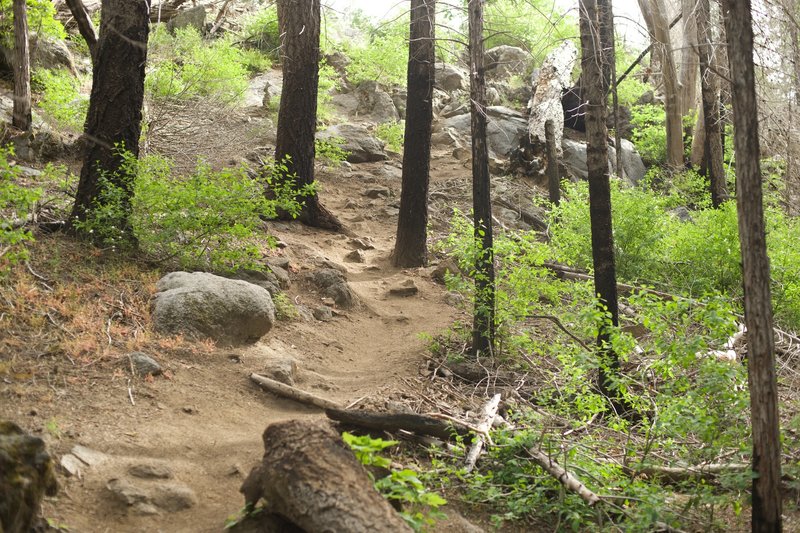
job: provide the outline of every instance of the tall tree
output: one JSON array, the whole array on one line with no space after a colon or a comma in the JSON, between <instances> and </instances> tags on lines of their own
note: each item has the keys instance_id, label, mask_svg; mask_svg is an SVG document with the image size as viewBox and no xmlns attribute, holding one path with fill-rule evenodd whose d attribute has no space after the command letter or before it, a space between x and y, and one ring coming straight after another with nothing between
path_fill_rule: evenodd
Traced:
<instances>
[{"instance_id":1,"label":"tall tree","mask_svg":"<svg viewBox=\"0 0 800 533\"><path fill-rule=\"evenodd\" d=\"M774 533L782 530L781 509L781 456L770 285L770 272L766 244L762 197L757 101L753 57L753 32L750 0L723 0L724 17L728 40L728 51L731 70L732 100L734 119L734 145L736 156L738 222L742 259L745 321L748 344L748 377L750 393L753 447L752 456L752 532Z\"/></svg>"},{"instance_id":2,"label":"tall tree","mask_svg":"<svg viewBox=\"0 0 800 533\"><path fill-rule=\"evenodd\" d=\"M671 167L680 169L683 165L683 133L677 72L672 52L671 41L664 0L639 0L640 9L645 20L650 21L647 28L651 28L653 42L660 51L662 80L664 84L666 120L667 150L667 164Z\"/></svg>"},{"instance_id":3,"label":"tall tree","mask_svg":"<svg viewBox=\"0 0 800 533\"><path fill-rule=\"evenodd\" d=\"M276 152L276 161L286 163L287 175L296 180L295 185L299 187L312 184L314 180L315 138L317 114L317 97L319 76L320 40L320 0L279 0L277 4L280 33L282 37L281 56L283 79L277 129ZM320 203L318 196L314 193L299 199L304 203L299 219L309 226L338 231L342 226L338 219Z\"/></svg>"},{"instance_id":4,"label":"tall tree","mask_svg":"<svg viewBox=\"0 0 800 533\"><path fill-rule=\"evenodd\" d=\"M613 61L613 48L604 47L602 27L612 16L609 0L580 0L580 29L582 52L581 63L584 95L588 102L586 114L587 158L590 204L591 236L595 285L595 290L602 313L610 319L610 324L604 323L599 327L597 341L600 373L599 388L611 401L615 409L620 407L619 394L612 385L619 366L619 361L610 344L610 326L615 327L619 324L611 209L610 180L608 166L606 111L606 100L610 83L608 62Z\"/></svg>"},{"instance_id":5,"label":"tall tree","mask_svg":"<svg viewBox=\"0 0 800 533\"><path fill-rule=\"evenodd\" d=\"M680 69L679 73L680 93L680 112L682 116L690 115L697 107L698 56L697 52L698 38L696 12L698 0L681 0L682 23L682 42L680 52Z\"/></svg>"},{"instance_id":6,"label":"tall tree","mask_svg":"<svg viewBox=\"0 0 800 533\"><path fill-rule=\"evenodd\" d=\"M26 131L30 128L32 119L31 104L30 73L30 59L27 17L25 0L13 0L14 28L15 43L14 48L14 97L12 123L15 128Z\"/></svg>"},{"instance_id":7,"label":"tall tree","mask_svg":"<svg viewBox=\"0 0 800 533\"><path fill-rule=\"evenodd\" d=\"M468 7L470 72L470 99L472 147L473 208L474 236L480 250L476 257L475 274L475 294L473 328L473 356L488 355L493 352L495 327L495 282L491 202L490 191L490 178L488 166L488 148L486 140L487 127L483 27L483 5L486 0L469 0Z\"/></svg>"},{"instance_id":8,"label":"tall tree","mask_svg":"<svg viewBox=\"0 0 800 533\"><path fill-rule=\"evenodd\" d=\"M66 0L67 5L78 27L80 33L86 42L89 49L93 63L96 57L97 41L97 35L93 23L85 6L81 0Z\"/></svg>"},{"instance_id":9,"label":"tall tree","mask_svg":"<svg viewBox=\"0 0 800 533\"><path fill-rule=\"evenodd\" d=\"M105 182L115 186L126 193L120 227L126 228L130 197L133 191L132 177L119 172L122 162L121 148L138 157L141 128L145 70L149 25L148 5L144 1L132 0L102 0L100 31L93 71L93 83L84 134L88 144L70 220L85 220L97 201L101 201Z\"/></svg>"},{"instance_id":10,"label":"tall tree","mask_svg":"<svg viewBox=\"0 0 800 533\"><path fill-rule=\"evenodd\" d=\"M428 196L433 108L432 99L435 76L435 0L411 0L409 54L407 76L407 100L402 175L402 188L396 240L393 256L394 265L401 267L414 267L426 265L427 251Z\"/></svg>"},{"instance_id":11,"label":"tall tree","mask_svg":"<svg viewBox=\"0 0 800 533\"><path fill-rule=\"evenodd\" d=\"M721 127L719 105L718 83L717 78L711 67L713 47L710 19L710 0L698 0L696 11L696 21L702 106L702 123L705 131L704 142L705 161L709 180L712 203L714 207L718 207L728 199L728 194L725 175L723 150L720 131Z\"/></svg>"}]
</instances>

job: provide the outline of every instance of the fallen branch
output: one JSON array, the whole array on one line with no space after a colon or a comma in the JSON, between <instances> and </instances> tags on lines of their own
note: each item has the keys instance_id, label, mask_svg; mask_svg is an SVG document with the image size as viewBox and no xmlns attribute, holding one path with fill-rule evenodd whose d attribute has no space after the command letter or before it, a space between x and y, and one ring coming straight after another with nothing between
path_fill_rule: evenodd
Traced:
<instances>
[{"instance_id":1,"label":"fallen branch","mask_svg":"<svg viewBox=\"0 0 800 533\"><path fill-rule=\"evenodd\" d=\"M281 397L290 399L306 405L314 406L324 410L331 409L340 409L340 405L332 401L301 390L258 374L253 373L249 375L251 380L267 391Z\"/></svg>"},{"instance_id":2,"label":"fallen branch","mask_svg":"<svg viewBox=\"0 0 800 533\"><path fill-rule=\"evenodd\" d=\"M520 219L534 228L539 231L546 232L548 231L548 227L547 223L532 212L521 207L501 197L496 197L493 202L515 211L520 214Z\"/></svg>"},{"instance_id":3,"label":"fallen branch","mask_svg":"<svg viewBox=\"0 0 800 533\"><path fill-rule=\"evenodd\" d=\"M451 439L454 434L466 435L469 431L465 428L439 420L433 417L411 413L383 413L360 410L347 410L339 408L325 408L325 414L332 420L368 429L395 432L401 430L409 431L421 435L426 435L445 440Z\"/></svg>"},{"instance_id":4,"label":"fallen branch","mask_svg":"<svg viewBox=\"0 0 800 533\"><path fill-rule=\"evenodd\" d=\"M561 330L574 340L586 350L590 352L594 351L576 336L565 328L561 322L557 317L550 315L528 315L527 318L534 319L546 319L551 321L557 325Z\"/></svg>"},{"instance_id":5,"label":"fallen branch","mask_svg":"<svg viewBox=\"0 0 800 533\"><path fill-rule=\"evenodd\" d=\"M741 463L719 464L712 463L695 466L675 467L652 465L641 466L636 468L624 467L623 470L629 476L634 477L643 475L649 477L658 477L672 483L678 483L692 479L701 479L706 481L710 481L722 474L746 472L751 468L750 464Z\"/></svg>"},{"instance_id":6,"label":"fallen branch","mask_svg":"<svg viewBox=\"0 0 800 533\"><path fill-rule=\"evenodd\" d=\"M592 506L600 501L600 497L589 489L571 473L567 471L541 450L531 448L526 451L536 463L557 480L567 489L579 495L588 505Z\"/></svg>"},{"instance_id":7,"label":"fallen branch","mask_svg":"<svg viewBox=\"0 0 800 533\"><path fill-rule=\"evenodd\" d=\"M470 472L474 469L475 465L484 445L484 439L483 434L487 433L491 428L499 407L501 396L498 392L483 407L483 411L481 421L477 427L480 431L476 437L474 442L466 458L465 467L466 472Z\"/></svg>"}]
</instances>

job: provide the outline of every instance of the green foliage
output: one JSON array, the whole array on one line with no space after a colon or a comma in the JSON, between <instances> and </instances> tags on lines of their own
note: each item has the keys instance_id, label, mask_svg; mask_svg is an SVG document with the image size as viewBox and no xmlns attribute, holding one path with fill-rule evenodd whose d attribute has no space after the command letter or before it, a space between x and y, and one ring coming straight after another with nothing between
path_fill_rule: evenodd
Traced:
<instances>
[{"instance_id":1,"label":"green foliage","mask_svg":"<svg viewBox=\"0 0 800 533\"><path fill-rule=\"evenodd\" d=\"M272 298L275 308L276 319L286 321L293 320L299 316L299 312L291 300L285 293L281 292L274 295Z\"/></svg>"},{"instance_id":2,"label":"green foliage","mask_svg":"<svg viewBox=\"0 0 800 533\"><path fill-rule=\"evenodd\" d=\"M81 80L75 77L66 70L37 69L32 73L32 87L41 93L38 106L45 116L53 120L59 128L82 132L89 104L89 97L80 93Z\"/></svg>"},{"instance_id":3,"label":"green foliage","mask_svg":"<svg viewBox=\"0 0 800 533\"><path fill-rule=\"evenodd\" d=\"M487 36L485 40L486 49L501 45L522 47L531 53L534 65L540 65L548 53L565 39L578 40L578 22L570 12L562 9L551 0L495 0L487 3L484 16Z\"/></svg>"},{"instance_id":4,"label":"green foliage","mask_svg":"<svg viewBox=\"0 0 800 533\"><path fill-rule=\"evenodd\" d=\"M243 35L245 41L250 46L276 59L278 58L278 50L280 46L280 37L277 14L277 8L275 3L271 3L244 21Z\"/></svg>"},{"instance_id":5,"label":"green foliage","mask_svg":"<svg viewBox=\"0 0 800 533\"><path fill-rule=\"evenodd\" d=\"M262 217L274 217L278 208L296 216L302 205L295 199L310 194L314 187L296 188L294 178L284 179L287 172L285 164L276 164L258 179L251 178L245 167L215 171L201 161L191 176L174 176L169 162L165 158L150 156L139 160L125 152L121 175L132 184L134 195L130 202L130 209L126 207L127 197L123 189L106 179L101 188L103 192L86 221L78 225L78 230L92 235L105 245L124 248L136 243L139 250L152 260L173 264L184 269L208 269L216 271L234 271L241 268L258 269L261 256L259 234ZM264 194L265 187L270 187L276 197L269 201Z\"/></svg>"},{"instance_id":6,"label":"green foliage","mask_svg":"<svg viewBox=\"0 0 800 533\"><path fill-rule=\"evenodd\" d=\"M243 48L245 49L237 49L244 67L251 73L260 73L269 70L272 66L272 61L269 56L258 50Z\"/></svg>"},{"instance_id":7,"label":"green foliage","mask_svg":"<svg viewBox=\"0 0 800 533\"><path fill-rule=\"evenodd\" d=\"M347 67L347 78L352 83L357 84L363 81L378 80L383 84L404 86L406 82L408 54L408 33L409 29L404 16L393 21L374 26L370 24L363 28L367 33L367 40L363 43L351 41L342 44L343 51L350 57L351 62Z\"/></svg>"},{"instance_id":8,"label":"green foliage","mask_svg":"<svg viewBox=\"0 0 800 533\"><path fill-rule=\"evenodd\" d=\"M315 139L315 150L316 158L322 160L330 166L337 167L347 160L349 153L342 148L346 141L340 137L332 137L328 139Z\"/></svg>"},{"instance_id":9,"label":"green foliage","mask_svg":"<svg viewBox=\"0 0 800 533\"><path fill-rule=\"evenodd\" d=\"M318 93L318 101L317 120L324 123L330 122L333 112L330 106L332 98L331 92L339 88L340 81L339 76L335 69L323 60L319 66Z\"/></svg>"},{"instance_id":10,"label":"green foliage","mask_svg":"<svg viewBox=\"0 0 800 533\"><path fill-rule=\"evenodd\" d=\"M26 243L32 241L33 237L28 229L13 226L13 220L25 220L31 208L41 195L41 189L26 187L19 184L20 173L17 167L12 165L10 159L14 155L12 147L0 147L0 279L5 275L10 267L28 258Z\"/></svg>"},{"instance_id":11,"label":"green foliage","mask_svg":"<svg viewBox=\"0 0 800 533\"><path fill-rule=\"evenodd\" d=\"M645 164L650 165L662 164L666 159L666 131L665 127L666 115L663 107L649 104L635 105L631 107L631 123L633 130L632 139Z\"/></svg>"},{"instance_id":12,"label":"green foliage","mask_svg":"<svg viewBox=\"0 0 800 533\"><path fill-rule=\"evenodd\" d=\"M422 531L425 527L434 523L436 519L445 517L437 508L448 503L441 496L427 489L415 471L408 469L392 470L388 475L375 480L375 487L385 498L402 503L404 507L400 514L415 531ZM354 452L357 458L363 465L387 470L391 465L391 460L378 454L385 449L397 445L399 441L386 441L382 439L373 439L369 435L359 436L344 432L342 438Z\"/></svg>"},{"instance_id":13,"label":"green foliage","mask_svg":"<svg viewBox=\"0 0 800 533\"><path fill-rule=\"evenodd\" d=\"M26 0L27 11L26 15L29 31L59 39L65 39L67 35L63 25L55 17L56 12L54 3L50 0ZM0 45L13 50L14 31L13 24L13 0L0 0Z\"/></svg>"},{"instance_id":14,"label":"green foliage","mask_svg":"<svg viewBox=\"0 0 800 533\"><path fill-rule=\"evenodd\" d=\"M620 106L633 107L642 95L648 91L653 90L651 86L629 75L618 87L618 101Z\"/></svg>"},{"instance_id":15,"label":"green foliage","mask_svg":"<svg viewBox=\"0 0 800 533\"><path fill-rule=\"evenodd\" d=\"M377 125L375 133L378 138L385 142L388 149L394 152L401 152L403 148L405 128L405 123L403 120L398 122L390 122L382 123Z\"/></svg>"},{"instance_id":16,"label":"green foliage","mask_svg":"<svg viewBox=\"0 0 800 533\"><path fill-rule=\"evenodd\" d=\"M184 100L196 97L214 98L226 105L241 102L248 85L248 68L252 66L253 58L235 47L230 39L222 39L206 42L194 28L189 27L176 30L173 36L164 25L157 25L149 36L148 67L145 82L146 93L151 100Z\"/></svg>"}]
</instances>

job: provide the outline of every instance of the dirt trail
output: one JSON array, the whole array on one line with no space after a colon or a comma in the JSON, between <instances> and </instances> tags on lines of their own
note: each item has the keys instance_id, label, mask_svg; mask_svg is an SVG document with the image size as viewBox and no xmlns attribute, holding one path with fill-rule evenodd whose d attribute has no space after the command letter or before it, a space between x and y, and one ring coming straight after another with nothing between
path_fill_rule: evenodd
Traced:
<instances>
[{"instance_id":1,"label":"dirt trail","mask_svg":"<svg viewBox=\"0 0 800 533\"><path fill-rule=\"evenodd\" d=\"M366 263L347 263L345 256L351 249L349 236L321 232L296 224L271 224L270 231L287 245L281 252L290 260L292 285L287 294L297 303L315 307L321 300L302 279L321 257L347 267L350 284L362 304L328 322L301 319L280 322L258 345L245 349L221 349L199 355L183 349L154 354L169 372L169 377L131 381L128 371L110 364L87 367L82 385L35 383L25 396L5 403L13 395L4 393L0 414L44 434L57 458L79 444L104 454L98 464L83 468L80 476L59 476L61 487L58 497L45 501L44 517L73 531L137 532L142 531L221 531L226 517L236 513L244 503L238 490L244 478L262 454L261 433L269 423L284 419L322 416L319 411L263 393L247 379L250 372L261 372L269 355L289 355L297 360L299 369L297 386L346 405L357 400L379 402L403 387L403 378L418 376L426 346L419 333L436 333L450 324L458 311L444 303L444 289L419 270L400 270L391 266L388 258L393 245L396 217L392 212L396 197L371 200L362 196L363 178L381 172L383 163L327 171L321 178L323 202L343 219L356 236L370 240L375 248L366 252ZM167 479L142 479L129 474L130 467L143 464L164 467L173 475ZM168 512L137 505L141 490L166 493L162 500L176 509ZM411 297L389 296L389 288L409 279L420 289ZM106 487L119 483L131 485L121 492L135 505L127 507ZM381 183L399 194L399 179ZM180 508L193 500L182 487L188 487L197 497L189 509ZM42 430L48 420L58 421L56 430ZM398 174L395 162L384 169Z\"/></svg>"}]
</instances>

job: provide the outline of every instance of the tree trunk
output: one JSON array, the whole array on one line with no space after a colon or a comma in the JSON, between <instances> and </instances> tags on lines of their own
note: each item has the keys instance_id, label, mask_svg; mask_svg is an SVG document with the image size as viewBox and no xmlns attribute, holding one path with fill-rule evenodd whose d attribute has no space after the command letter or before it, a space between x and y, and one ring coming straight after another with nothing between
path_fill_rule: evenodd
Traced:
<instances>
[{"instance_id":1,"label":"tree trunk","mask_svg":"<svg viewBox=\"0 0 800 533\"><path fill-rule=\"evenodd\" d=\"M147 3L125 0L103 0L101 15L101 33L97 45L97 55L93 70L93 83L85 129L85 135L88 144L70 220L85 220L102 193L101 176L126 193L127 197L123 201L120 228L128 228L129 198L133 191L133 176L124 176L119 172L122 162L121 148L138 158L144 91L144 84L149 24Z\"/></svg>"},{"instance_id":2,"label":"tree trunk","mask_svg":"<svg viewBox=\"0 0 800 533\"><path fill-rule=\"evenodd\" d=\"M297 187L314 183L315 137L317 114L317 97L319 74L320 0L279 0L277 4L280 33L283 39L281 50L283 81L277 129L276 152L276 161L285 163L287 168L286 179L293 179ZM315 194L298 199L304 203L299 219L309 226L337 231L343 228L339 220L319 202L319 197Z\"/></svg>"},{"instance_id":3,"label":"tree trunk","mask_svg":"<svg viewBox=\"0 0 800 533\"><path fill-rule=\"evenodd\" d=\"M490 178L488 166L488 149L486 141L487 124L483 29L483 0L469 0L468 8L469 26L470 77L473 199L474 237L479 246L475 270L475 292L472 355L493 355L495 322L495 278L493 256L493 241L490 187Z\"/></svg>"},{"instance_id":4,"label":"tree trunk","mask_svg":"<svg viewBox=\"0 0 800 533\"><path fill-rule=\"evenodd\" d=\"M618 309L612 227L611 203L607 148L606 101L609 80L606 76L604 66L609 60L598 36L602 35L598 30L601 24L600 16L607 17L605 9L611 10L604 0L580 0L580 18L582 54L582 77L588 105L586 116L587 136L587 161L589 188L592 249L595 274L595 289L603 316L608 318L610 323L605 322L599 326L597 342L599 359L600 377L599 383L601 390L611 401L616 409L618 395L612 384L619 367L619 361L610 344L609 326L618 327Z\"/></svg>"},{"instance_id":5,"label":"tree trunk","mask_svg":"<svg viewBox=\"0 0 800 533\"><path fill-rule=\"evenodd\" d=\"M725 175L723 150L720 132L721 123L720 118L717 76L711 69L713 41L711 37L710 16L710 0L698 0L696 12L697 22L697 41L699 45L699 60L704 133L704 145L708 148L704 158L707 164L712 204L716 208L728 199L728 194Z\"/></svg>"},{"instance_id":6,"label":"tree trunk","mask_svg":"<svg viewBox=\"0 0 800 533\"><path fill-rule=\"evenodd\" d=\"M407 77L408 90L403 159L402 188L396 240L393 256L395 267L418 267L427 263L427 244L428 200L432 123L432 98L435 75L434 69L435 61L435 0L411 0L409 55Z\"/></svg>"},{"instance_id":7,"label":"tree trunk","mask_svg":"<svg viewBox=\"0 0 800 533\"><path fill-rule=\"evenodd\" d=\"M681 8L683 24L683 32L682 47L680 51L680 110L681 116L688 116L696 109L697 101L698 53L697 55L698 39L696 12L697 0L681 0Z\"/></svg>"},{"instance_id":8,"label":"tree trunk","mask_svg":"<svg viewBox=\"0 0 800 533\"><path fill-rule=\"evenodd\" d=\"M753 58L753 35L750 0L723 0L723 6L731 69L733 114L734 118L734 140L736 159L738 223L742 258L745 320L748 343L748 365L753 443L752 462L752 532L778 532L782 530L781 513L781 455L770 287L770 275L763 214L757 103Z\"/></svg>"},{"instance_id":9,"label":"tree trunk","mask_svg":"<svg viewBox=\"0 0 800 533\"><path fill-rule=\"evenodd\" d=\"M96 59L97 35L93 24L87 10L81 0L65 0L68 7L77 25L78 29L88 46L93 64Z\"/></svg>"},{"instance_id":10,"label":"tree trunk","mask_svg":"<svg viewBox=\"0 0 800 533\"><path fill-rule=\"evenodd\" d=\"M670 34L664 7L663 0L639 0L643 11L647 10L648 14L645 19L652 18L653 24L654 38L657 44L656 48L661 50L662 77L664 85L665 97L667 146L667 165L676 169L683 167L683 134L679 95L679 87L674 60L672 55Z\"/></svg>"},{"instance_id":11,"label":"tree trunk","mask_svg":"<svg viewBox=\"0 0 800 533\"><path fill-rule=\"evenodd\" d=\"M30 73L30 60L26 4L25 0L13 0L14 26L15 45L14 50L14 96L12 125L21 130L26 131L30 128L32 119L31 104Z\"/></svg>"},{"instance_id":12,"label":"tree trunk","mask_svg":"<svg viewBox=\"0 0 800 533\"><path fill-rule=\"evenodd\" d=\"M545 124L546 152L547 158L546 174L548 178L549 200L556 206L560 204L560 181L558 155L555 139L554 124L552 120L548 120Z\"/></svg>"},{"instance_id":13,"label":"tree trunk","mask_svg":"<svg viewBox=\"0 0 800 533\"><path fill-rule=\"evenodd\" d=\"M311 533L336 531L359 533L412 531L404 521L375 489L367 472L341 438L326 421L291 420L272 424L262 433L265 452L261 463L253 469L243 484L241 490L248 505L256 505L263 497L267 515L272 514L279 515L302 530Z\"/></svg>"}]
</instances>

